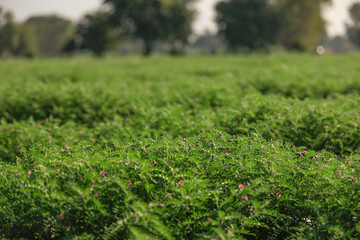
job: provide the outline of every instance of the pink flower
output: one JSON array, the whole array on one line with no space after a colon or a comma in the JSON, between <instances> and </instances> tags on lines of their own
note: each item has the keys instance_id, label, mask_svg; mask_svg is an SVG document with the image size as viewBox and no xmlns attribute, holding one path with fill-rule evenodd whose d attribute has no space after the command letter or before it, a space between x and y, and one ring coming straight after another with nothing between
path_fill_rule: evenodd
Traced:
<instances>
[{"instance_id":1,"label":"pink flower","mask_svg":"<svg viewBox=\"0 0 360 240\"><path fill-rule=\"evenodd\" d=\"M53 173L56 173L57 170L55 169L54 168Z\"/></svg>"},{"instance_id":2,"label":"pink flower","mask_svg":"<svg viewBox=\"0 0 360 240\"><path fill-rule=\"evenodd\" d=\"M236 135L233 135L233 138L236 139Z\"/></svg>"},{"instance_id":3,"label":"pink flower","mask_svg":"<svg viewBox=\"0 0 360 240\"><path fill-rule=\"evenodd\" d=\"M170 199L171 199L171 195L169 194L167 194L167 198Z\"/></svg>"},{"instance_id":4,"label":"pink flower","mask_svg":"<svg viewBox=\"0 0 360 240\"><path fill-rule=\"evenodd\" d=\"M80 179L80 180L84 180L82 176Z\"/></svg>"},{"instance_id":5,"label":"pink flower","mask_svg":"<svg viewBox=\"0 0 360 240\"><path fill-rule=\"evenodd\" d=\"M297 167L297 171L300 171L300 169L301 168Z\"/></svg>"},{"instance_id":6,"label":"pink flower","mask_svg":"<svg viewBox=\"0 0 360 240\"><path fill-rule=\"evenodd\" d=\"M335 174L339 177L342 175L339 173Z\"/></svg>"},{"instance_id":7,"label":"pink flower","mask_svg":"<svg viewBox=\"0 0 360 240\"><path fill-rule=\"evenodd\" d=\"M242 184L241 183L238 187L240 188L238 189L242 189L240 190L244 189L244 185Z\"/></svg>"},{"instance_id":8,"label":"pink flower","mask_svg":"<svg viewBox=\"0 0 360 240\"><path fill-rule=\"evenodd\" d=\"M281 197L281 194L279 192L275 195L278 197Z\"/></svg>"},{"instance_id":9,"label":"pink flower","mask_svg":"<svg viewBox=\"0 0 360 240\"><path fill-rule=\"evenodd\" d=\"M156 165L157 164L156 160L153 160L153 164Z\"/></svg>"},{"instance_id":10,"label":"pink flower","mask_svg":"<svg viewBox=\"0 0 360 240\"><path fill-rule=\"evenodd\" d=\"M63 152L66 150L62 149L60 150Z\"/></svg>"},{"instance_id":11,"label":"pink flower","mask_svg":"<svg viewBox=\"0 0 360 240\"><path fill-rule=\"evenodd\" d=\"M95 197L98 198L99 196L99 194L97 193L95 193Z\"/></svg>"},{"instance_id":12,"label":"pink flower","mask_svg":"<svg viewBox=\"0 0 360 240\"><path fill-rule=\"evenodd\" d=\"M211 219L210 217L209 217L207 217L207 221L209 221L210 223Z\"/></svg>"},{"instance_id":13,"label":"pink flower","mask_svg":"<svg viewBox=\"0 0 360 240\"><path fill-rule=\"evenodd\" d=\"M305 151L304 149L303 154L306 155L307 153L306 149Z\"/></svg>"},{"instance_id":14,"label":"pink flower","mask_svg":"<svg viewBox=\"0 0 360 240\"><path fill-rule=\"evenodd\" d=\"M247 201L248 201L248 198L245 194L242 198L242 200Z\"/></svg>"},{"instance_id":15,"label":"pink flower","mask_svg":"<svg viewBox=\"0 0 360 240\"><path fill-rule=\"evenodd\" d=\"M32 173L31 169L30 171L29 169L27 172L28 175L31 175Z\"/></svg>"},{"instance_id":16,"label":"pink flower","mask_svg":"<svg viewBox=\"0 0 360 240\"><path fill-rule=\"evenodd\" d=\"M60 220L64 220L64 215L62 214L60 214L59 217Z\"/></svg>"},{"instance_id":17,"label":"pink flower","mask_svg":"<svg viewBox=\"0 0 360 240\"><path fill-rule=\"evenodd\" d=\"M184 141L187 142L187 140L188 139L184 138Z\"/></svg>"},{"instance_id":18,"label":"pink flower","mask_svg":"<svg viewBox=\"0 0 360 240\"><path fill-rule=\"evenodd\" d=\"M96 143L96 140L94 139L91 141L94 143Z\"/></svg>"},{"instance_id":19,"label":"pink flower","mask_svg":"<svg viewBox=\"0 0 360 240\"><path fill-rule=\"evenodd\" d=\"M131 184L133 183L129 180L127 180L126 184L129 186L133 185Z\"/></svg>"},{"instance_id":20,"label":"pink flower","mask_svg":"<svg viewBox=\"0 0 360 240\"><path fill-rule=\"evenodd\" d=\"M182 180L181 180L177 183L182 186L184 185L184 181Z\"/></svg>"},{"instance_id":21,"label":"pink flower","mask_svg":"<svg viewBox=\"0 0 360 240\"><path fill-rule=\"evenodd\" d=\"M91 181L92 183L93 184L97 183L93 180Z\"/></svg>"},{"instance_id":22,"label":"pink flower","mask_svg":"<svg viewBox=\"0 0 360 240\"><path fill-rule=\"evenodd\" d=\"M354 182L356 180L353 178L351 178L351 181Z\"/></svg>"},{"instance_id":23,"label":"pink flower","mask_svg":"<svg viewBox=\"0 0 360 240\"><path fill-rule=\"evenodd\" d=\"M105 176L105 171L103 169L101 172L100 170L100 175L103 176Z\"/></svg>"},{"instance_id":24,"label":"pink flower","mask_svg":"<svg viewBox=\"0 0 360 240\"><path fill-rule=\"evenodd\" d=\"M254 137L254 141L257 141L256 137L255 139Z\"/></svg>"},{"instance_id":25,"label":"pink flower","mask_svg":"<svg viewBox=\"0 0 360 240\"><path fill-rule=\"evenodd\" d=\"M228 153L225 153L226 158L228 155Z\"/></svg>"},{"instance_id":26,"label":"pink flower","mask_svg":"<svg viewBox=\"0 0 360 240\"><path fill-rule=\"evenodd\" d=\"M71 148L67 146L64 147L65 150L69 150Z\"/></svg>"},{"instance_id":27,"label":"pink flower","mask_svg":"<svg viewBox=\"0 0 360 240\"><path fill-rule=\"evenodd\" d=\"M294 145L294 143L292 141L291 144L292 148Z\"/></svg>"},{"instance_id":28,"label":"pink flower","mask_svg":"<svg viewBox=\"0 0 360 240\"><path fill-rule=\"evenodd\" d=\"M47 118L44 120L48 123L49 122L49 118Z\"/></svg>"},{"instance_id":29,"label":"pink flower","mask_svg":"<svg viewBox=\"0 0 360 240\"><path fill-rule=\"evenodd\" d=\"M40 128L40 124L37 124L36 127L39 128Z\"/></svg>"},{"instance_id":30,"label":"pink flower","mask_svg":"<svg viewBox=\"0 0 360 240\"><path fill-rule=\"evenodd\" d=\"M326 126L323 127L326 129L328 129L330 127L326 125Z\"/></svg>"},{"instance_id":31,"label":"pink flower","mask_svg":"<svg viewBox=\"0 0 360 240\"><path fill-rule=\"evenodd\" d=\"M67 140L69 139L64 139L65 142L69 141Z\"/></svg>"},{"instance_id":32,"label":"pink flower","mask_svg":"<svg viewBox=\"0 0 360 240\"><path fill-rule=\"evenodd\" d=\"M142 146L141 149L144 150L145 150L145 146Z\"/></svg>"}]
</instances>

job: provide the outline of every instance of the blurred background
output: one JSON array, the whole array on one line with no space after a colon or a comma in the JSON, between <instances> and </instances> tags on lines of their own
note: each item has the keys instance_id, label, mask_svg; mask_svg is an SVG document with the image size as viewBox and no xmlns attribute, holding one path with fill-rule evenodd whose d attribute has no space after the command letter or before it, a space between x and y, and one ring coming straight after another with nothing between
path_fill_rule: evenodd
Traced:
<instances>
[{"instance_id":1,"label":"blurred background","mask_svg":"<svg viewBox=\"0 0 360 240\"><path fill-rule=\"evenodd\" d=\"M146 56L153 54L168 54L172 55L195 54L242 53L259 52L263 53L292 51L322 54L327 53L344 53L360 49L360 1L350 0L186 0L33 0L0 0L0 54L1 58L12 57L46 57L84 55L93 55L99 57L106 55L116 55L139 54Z\"/></svg>"}]
</instances>

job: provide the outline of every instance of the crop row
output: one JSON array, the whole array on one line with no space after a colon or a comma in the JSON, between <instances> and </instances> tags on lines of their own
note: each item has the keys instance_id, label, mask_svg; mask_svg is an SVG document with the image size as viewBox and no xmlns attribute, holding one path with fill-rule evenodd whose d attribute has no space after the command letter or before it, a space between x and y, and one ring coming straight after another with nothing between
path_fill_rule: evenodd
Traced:
<instances>
[{"instance_id":1,"label":"crop row","mask_svg":"<svg viewBox=\"0 0 360 240\"><path fill-rule=\"evenodd\" d=\"M282 239L297 236L326 239L339 237L348 238L359 238L360 209L358 204L359 182L359 155L352 155L343 161L327 151L317 152L296 147L276 141L269 142L259 138L237 138L215 129L194 137L173 139L161 138L157 140L149 138L113 141L111 147L104 148L94 142L84 142L62 149L56 144L34 146L12 165L0 165L0 207L0 235L10 238L55 238L77 237L110 239L141 238L157 238L173 239L247 237Z\"/></svg>"}]
</instances>

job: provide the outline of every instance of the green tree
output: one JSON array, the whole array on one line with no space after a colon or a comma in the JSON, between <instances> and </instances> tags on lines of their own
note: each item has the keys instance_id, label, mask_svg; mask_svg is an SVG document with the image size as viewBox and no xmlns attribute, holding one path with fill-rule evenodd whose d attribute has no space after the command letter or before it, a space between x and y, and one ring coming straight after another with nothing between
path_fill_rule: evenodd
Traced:
<instances>
[{"instance_id":1,"label":"green tree","mask_svg":"<svg viewBox=\"0 0 360 240\"><path fill-rule=\"evenodd\" d=\"M321 38L326 35L326 23L321 14L322 5L331 3L331 0L277 0L276 6L279 18L281 19L281 23L278 34L278 42L286 48L290 50L307 51L311 51L315 49Z\"/></svg>"},{"instance_id":2,"label":"green tree","mask_svg":"<svg viewBox=\"0 0 360 240\"><path fill-rule=\"evenodd\" d=\"M277 26L277 20L272 8L267 0L232 0L226 1L219 2L216 6L217 16L216 20L220 29L219 33L224 36L229 46L234 50L241 49L254 50L259 48L263 48L274 42Z\"/></svg>"},{"instance_id":3,"label":"green tree","mask_svg":"<svg viewBox=\"0 0 360 240\"><path fill-rule=\"evenodd\" d=\"M6 52L10 54L14 54L19 44L19 37L20 26L16 23L15 23L13 14L10 12L4 12L0 7L0 56L4 54Z\"/></svg>"},{"instance_id":4,"label":"green tree","mask_svg":"<svg viewBox=\"0 0 360 240\"><path fill-rule=\"evenodd\" d=\"M104 0L104 3L110 6L112 10L111 18L112 22L115 26L120 26L122 32L134 35L134 36L143 40L143 54L146 56L152 53L154 43L157 41L170 41L176 46L179 42L183 44L186 43L188 38L191 33L191 24L195 15L195 11L191 9L191 4L197 0Z\"/></svg>"},{"instance_id":5,"label":"green tree","mask_svg":"<svg viewBox=\"0 0 360 240\"><path fill-rule=\"evenodd\" d=\"M37 41L37 48L41 56L53 56L60 53L64 46L68 40L72 36L74 29L72 22L68 20L58 16L53 15L51 16L37 16L31 17L24 23L29 26L34 30Z\"/></svg>"},{"instance_id":6,"label":"green tree","mask_svg":"<svg viewBox=\"0 0 360 240\"><path fill-rule=\"evenodd\" d=\"M93 52L96 56L102 56L106 49L113 45L117 42L118 37L118 33L112 26L109 21L109 16L106 12L99 11L85 15L78 25L76 31L74 38L70 40L67 44L64 49L65 52L71 52L77 50L89 50Z\"/></svg>"},{"instance_id":7,"label":"green tree","mask_svg":"<svg viewBox=\"0 0 360 240\"><path fill-rule=\"evenodd\" d=\"M360 2L356 2L349 8L349 12L352 22L352 24L350 25L346 25L348 37L353 44L360 48Z\"/></svg>"}]
</instances>

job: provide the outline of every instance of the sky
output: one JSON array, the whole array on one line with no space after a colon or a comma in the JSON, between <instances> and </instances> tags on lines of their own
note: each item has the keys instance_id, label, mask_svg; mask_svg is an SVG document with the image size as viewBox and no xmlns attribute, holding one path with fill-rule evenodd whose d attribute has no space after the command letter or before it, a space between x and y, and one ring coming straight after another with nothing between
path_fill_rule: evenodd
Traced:
<instances>
[{"instance_id":1,"label":"sky","mask_svg":"<svg viewBox=\"0 0 360 240\"><path fill-rule=\"evenodd\" d=\"M100 7L103 0L0 0L0 5L7 10L11 10L15 15L16 21L23 21L29 17L34 15L57 14L75 21L79 20L84 13L95 10ZM343 34L345 30L344 27L344 23L349 21L348 13L348 9L351 4L360 0L333 0L332 6L328 7L324 10L324 16L328 23L327 27L329 35L332 36ZM216 26L214 22L215 14L213 8L218 0L198 0L200 1L195 5L199 12L196 20L194 24L194 32L200 34L208 30L215 32L216 30Z\"/></svg>"}]
</instances>

